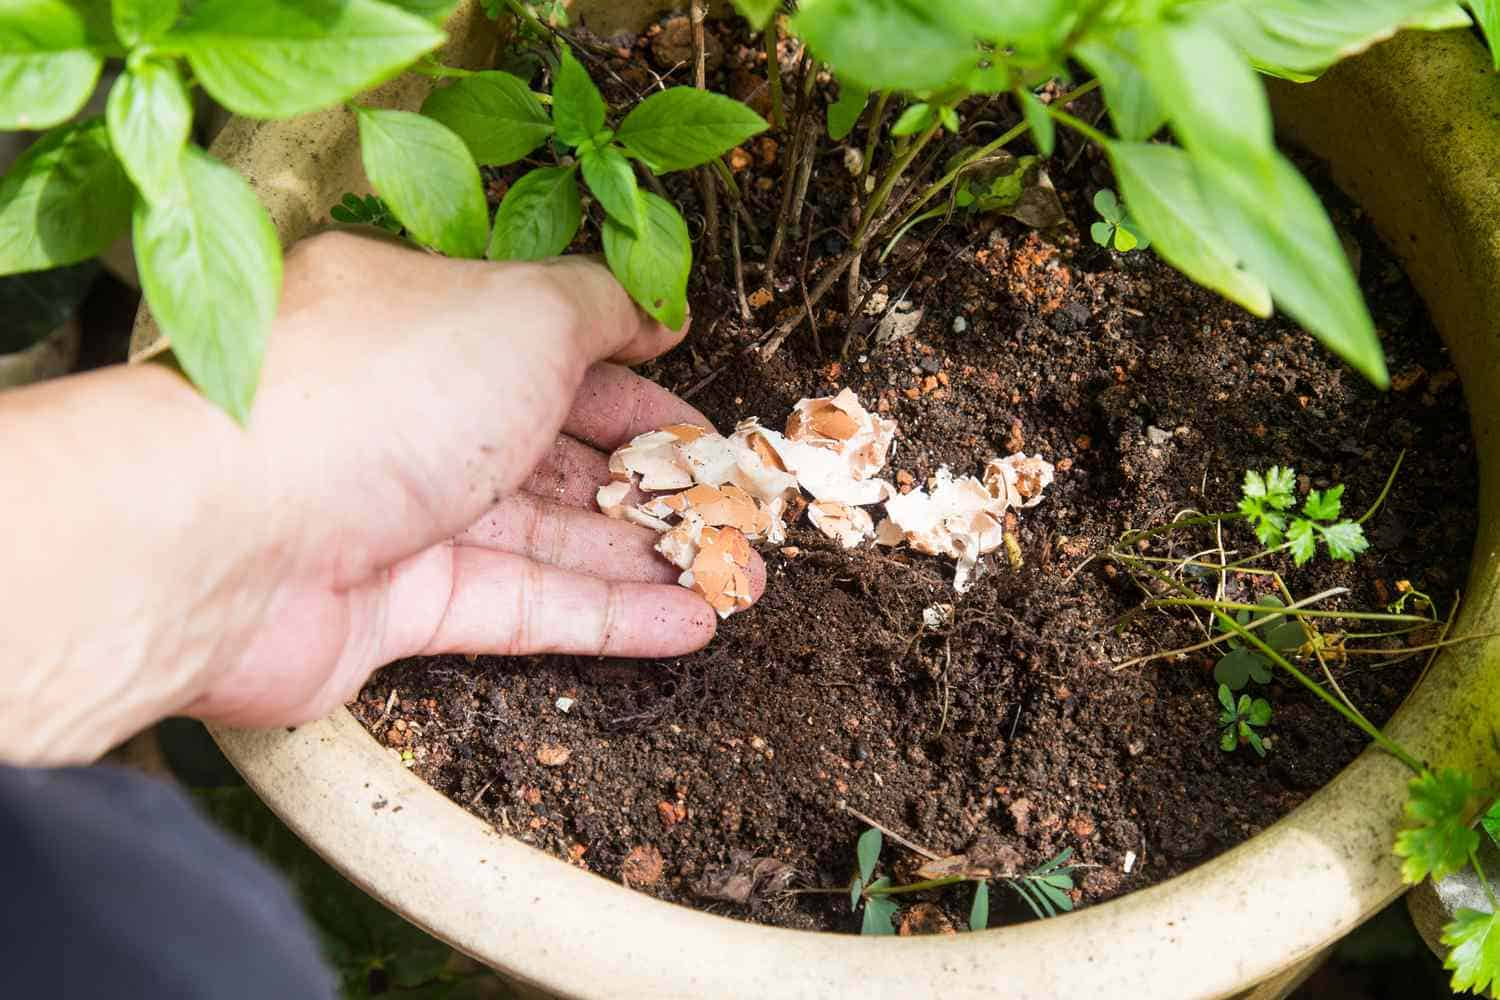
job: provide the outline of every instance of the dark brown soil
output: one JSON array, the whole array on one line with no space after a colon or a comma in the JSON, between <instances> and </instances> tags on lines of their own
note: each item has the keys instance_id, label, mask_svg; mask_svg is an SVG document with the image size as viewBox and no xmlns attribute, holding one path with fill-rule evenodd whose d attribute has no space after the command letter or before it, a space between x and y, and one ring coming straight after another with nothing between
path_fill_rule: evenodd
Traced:
<instances>
[{"instance_id":1,"label":"dark brown soil","mask_svg":"<svg viewBox=\"0 0 1500 1000\"><path fill-rule=\"evenodd\" d=\"M767 551L768 589L757 607L726 622L707 651L672 661L446 658L398 663L376 675L353 708L377 739L410 752L418 775L503 831L661 898L797 928L857 929L839 895L758 894L744 907L704 897L734 860L773 857L795 869L795 886L847 886L861 823L842 810L847 803L941 854L985 848L1030 867L1071 846L1080 862L1078 904L1101 901L1183 872L1265 828L1338 772L1366 742L1317 701L1278 680L1260 692L1274 704L1267 757L1219 750L1210 654L1116 672L1120 660L1201 639L1189 619L1154 615L1118 637L1110 627L1141 595L1097 561L1070 579L1070 572L1131 528L1162 523L1182 511L1232 509L1245 468L1293 464L1302 490L1345 482L1348 512L1363 512L1403 448L1407 463L1369 531L1373 548L1356 566L1324 561L1287 575L1294 593L1350 587L1334 607L1380 609L1404 578L1446 603L1464 582L1474 532L1476 472L1462 392L1419 300L1358 212L1330 194L1386 348L1397 389L1381 395L1286 320L1259 321L1186 281L1149 253L1111 254L1087 241L1093 192L1110 180L1092 152L1063 146L1051 169L1071 222L1043 235L1005 218L921 230L885 265L866 264L872 285L925 310L916 333L878 349L858 341L847 362L835 360L845 317L820 309L821 354L805 328L766 364L740 352L802 302L797 280L742 325L727 274L698 260L693 292L694 334L646 374L680 392L721 371L692 401L723 429L752 414L776 424L798 398L848 387L900 423L899 446L887 474L977 473L985 459L1023 448L1058 463L1058 478L1041 505L1019 516L1020 571L998 564L960 601L951 589L951 561L871 547L844 553L804 524L792 533L797 557ZM809 201L808 284L848 238L848 181L840 150L825 145ZM1389 717L1422 666L1419 657L1395 668L1336 667L1342 688L1377 722ZM774 219L780 164L741 175L758 219ZM703 219L690 182L668 179L696 234ZM952 627L919 631L924 607L956 602ZM1254 539L1242 525L1227 529L1226 545L1249 551ZM961 927L969 894L938 897ZM750 60L729 43L722 84ZM798 239L779 272L804 274ZM997 105L986 113L1000 129L1013 117ZM861 338L880 317L859 317ZM887 864L912 857L890 846Z\"/></svg>"}]
</instances>

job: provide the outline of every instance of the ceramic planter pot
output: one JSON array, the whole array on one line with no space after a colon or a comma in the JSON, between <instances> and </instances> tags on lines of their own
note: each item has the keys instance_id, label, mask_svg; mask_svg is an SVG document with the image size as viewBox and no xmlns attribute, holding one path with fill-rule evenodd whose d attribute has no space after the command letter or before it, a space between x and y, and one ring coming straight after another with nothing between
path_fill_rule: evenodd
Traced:
<instances>
[{"instance_id":1,"label":"ceramic planter pot","mask_svg":"<svg viewBox=\"0 0 1500 1000\"><path fill-rule=\"evenodd\" d=\"M295 731L215 731L223 751L285 822L345 875L410 920L532 990L568 997L679 996L737 997L866 995L1191 997L1280 996L1333 943L1403 890L1391 851L1408 776L1396 760L1368 751L1289 816L1241 846L1173 880L1129 896L1046 921L956 936L875 939L771 929L666 904L567 865L503 835L424 784L343 711ZM1280 123L1293 138L1330 162L1336 178L1371 215L1404 262L1450 347L1471 404L1481 471L1481 525L1458 634L1500 630L1495 587L1500 560L1500 303L1500 87L1477 40L1460 34L1399 37L1311 85L1275 89ZM348 115L338 111L286 123L231 122L214 151L250 176L288 242L305 233L345 189L361 190L358 144ZM1477 641L1447 649L1392 723L1393 734L1427 759L1492 774L1498 762L1490 728L1500 713L1500 646ZM605 5L595 28L635 28L658 3ZM460 54L480 54L482 25L468 3L452 27ZM419 101L427 82L408 79L383 88L382 100L409 108Z\"/></svg>"}]
</instances>

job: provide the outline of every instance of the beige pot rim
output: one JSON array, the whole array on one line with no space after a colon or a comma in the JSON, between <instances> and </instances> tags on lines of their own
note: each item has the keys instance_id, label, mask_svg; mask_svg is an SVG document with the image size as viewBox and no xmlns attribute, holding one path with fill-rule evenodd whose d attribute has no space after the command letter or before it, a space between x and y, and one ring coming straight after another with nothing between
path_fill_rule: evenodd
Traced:
<instances>
[{"instance_id":1,"label":"beige pot rim","mask_svg":"<svg viewBox=\"0 0 1500 1000\"><path fill-rule=\"evenodd\" d=\"M419 780L342 710L329 718L291 731L214 731L220 745L251 785L294 831L354 882L438 937L523 983L565 996L819 997L849 995L1215 997L1266 981L1323 949L1402 891L1390 846L1400 822L1405 772L1389 757L1367 752L1293 813L1250 841L1167 883L1051 920L957 936L875 939L784 930L736 921L661 902L570 866L499 833ZM1500 157L1499 92L1479 45L1465 35L1397 39L1313 85L1276 94L1282 125L1325 158L1402 254L1448 343L1471 400L1482 473L1481 531L1460 633L1500 628L1494 593L1500 530L1496 468L1500 452L1500 372L1494 316L1500 315L1500 188L1488 177ZM353 135L316 118L309 123L231 123L215 151L251 176L289 242L305 231L359 172ZM1399 737L1437 762L1493 770L1496 762L1488 734L1500 700L1500 654L1476 641L1442 656L1393 724ZM411 106L421 99L418 85L398 81L384 95L393 104ZM477 52L466 32L483 30L471 15L459 23L455 45Z\"/></svg>"}]
</instances>

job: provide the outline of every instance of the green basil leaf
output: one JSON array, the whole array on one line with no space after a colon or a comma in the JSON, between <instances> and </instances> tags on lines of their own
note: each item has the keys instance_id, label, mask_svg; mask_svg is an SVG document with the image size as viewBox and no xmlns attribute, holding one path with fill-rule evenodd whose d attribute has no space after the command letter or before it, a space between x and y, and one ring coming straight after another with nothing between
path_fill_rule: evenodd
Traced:
<instances>
[{"instance_id":1,"label":"green basil leaf","mask_svg":"<svg viewBox=\"0 0 1500 1000\"><path fill-rule=\"evenodd\" d=\"M1168 26L1159 24L1141 32L1141 50L1152 54L1140 64L1183 145L1191 152L1201 148L1221 155L1264 161L1274 154L1270 111L1263 86L1242 54L1218 31L1202 22L1179 22Z\"/></svg>"},{"instance_id":2,"label":"green basil leaf","mask_svg":"<svg viewBox=\"0 0 1500 1000\"><path fill-rule=\"evenodd\" d=\"M144 41L152 41L169 30L176 21L180 11L180 0L112 0L111 9L115 32L126 45L133 46Z\"/></svg>"},{"instance_id":3,"label":"green basil leaf","mask_svg":"<svg viewBox=\"0 0 1500 1000\"><path fill-rule=\"evenodd\" d=\"M671 330L680 330L686 321L686 287L692 264L691 242L685 221L670 203L651 192L641 191L645 221L636 234L607 216L603 229L603 242L607 261L612 271L639 305L650 315Z\"/></svg>"},{"instance_id":4,"label":"green basil leaf","mask_svg":"<svg viewBox=\"0 0 1500 1000\"><path fill-rule=\"evenodd\" d=\"M637 234L645 222L643 207L638 196L639 190L634 171L628 159L612 145L599 146L591 142L580 147L580 163L584 179L589 189L605 210L606 214Z\"/></svg>"},{"instance_id":5,"label":"green basil leaf","mask_svg":"<svg viewBox=\"0 0 1500 1000\"><path fill-rule=\"evenodd\" d=\"M1021 87L1017 92L1021 103L1024 117L1038 151L1045 157L1051 156L1055 146L1055 128L1054 123L1046 108L1032 91Z\"/></svg>"},{"instance_id":6,"label":"green basil leaf","mask_svg":"<svg viewBox=\"0 0 1500 1000\"><path fill-rule=\"evenodd\" d=\"M890 129L891 135L898 138L913 135L927 128L933 121L937 112L933 106L924 102L917 102L905 108Z\"/></svg>"},{"instance_id":7,"label":"green basil leaf","mask_svg":"<svg viewBox=\"0 0 1500 1000\"><path fill-rule=\"evenodd\" d=\"M533 169L510 187L497 213L493 232L486 256L492 260L539 260L561 255L576 236L582 221L581 201L572 166Z\"/></svg>"},{"instance_id":8,"label":"green basil leaf","mask_svg":"<svg viewBox=\"0 0 1500 1000\"><path fill-rule=\"evenodd\" d=\"M838 99L827 107L827 126L830 139L836 142L841 141L850 134L858 122L868 102L870 90L859 85L840 80Z\"/></svg>"},{"instance_id":9,"label":"green basil leaf","mask_svg":"<svg viewBox=\"0 0 1500 1000\"><path fill-rule=\"evenodd\" d=\"M1210 16L1223 35L1232 40L1264 72L1299 81L1309 80L1337 61L1356 54L1406 28L1441 30L1470 27L1470 18L1457 3L1407 0L1324 0L1315 4L1304 0L1237 0L1213 5Z\"/></svg>"},{"instance_id":10,"label":"green basil leaf","mask_svg":"<svg viewBox=\"0 0 1500 1000\"><path fill-rule=\"evenodd\" d=\"M806 42L819 58L831 64L841 79L854 80L871 89L918 91L939 90L970 76L981 60L974 33L957 27L925 0L806 0L791 19L791 31Z\"/></svg>"},{"instance_id":11,"label":"green basil leaf","mask_svg":"<svg viewBox=\"0 0 1500 1000\"><path fill-rule=\"evenodd\" d=\"M446 20L458 6L458 0L385 0L386 3L410 12L431 22L440 23Z\"/></svg>"},{"instance_id":12,"label":"green basil leaf","mask_svg":"<svg viewBox=\"0 0 1500 1000\"><path fill-rule=\"evenodd\" d=\"M629 152L639 158L656 174L695 167L727 152L748 138L768 128L765 120L744 104L723 95L688 87L675 87L649 96L635 107L620 124L617 137Z\"/></svg>"},{"instance_id":13,"label":"green basil leaf","mask_svg":"<svg viewBox=\"0 0 1500 1000\"><path fill-rule=\"evenodd\" d=\"M734 8L757 29L763 29L781 8L781 0L734 0Z\"/></svg>"},{"instance_id":14,"label":"green basil leaf","mask_svg":"<svg viewBox=\"0 0 1500 1000\"><path fill-rule=\"evenodd\" d=\"M1272 309L1271 295L1264 281L1241 266L1240 256L1220 230L1214 214L1200 193L1191 160L1183 150L1163 144L1112 142L1106 148L1132 218L1148 236L1158 255L1196 282L1222 294L1258 316L1270 316ZM1121 215L1112 195L1104 200L1102 190L1094 203L1104 217L1118 222L1102 210L1106 207Z\"/></svg>"},{"instance_id":15,"label":"green basil leaf","mask_svg":"<svg viewBox=\"0 0 1500 1000\"><path fill-rule=\"evenodd\" d=\"M362 160L372 187L414 239L453 258L482 258L488 234L488 206L479 169L464 142L442 124L414 112L358 108Z\"/></svg>"},{"instance_id":16,"label":"green basil leaf","mask_svg":"<svg viewBox=\"0 0 1500 1000\"><path fill-rule=\"evenodd\" d=\"M1250 270L1264 279L1279 307L1378 387L1383 388L1389 383L1383 351L1341 243L1319 199L1294 166L1278 153L1264 166L1240 158L1210 155L1193 156L1199 187L1229 245L1233 247ZM1126 200L1134 213L1140 210L1127 191ZM1137 215L1153 240L1158 235Z\"/></svg>"},{"instance_id":17,"label":"green basil leaf","mask_svg":"<svg viewBox=\"0 0 1500 1000\"><path fill-rule=\"evenodd\" d=\"M584 68L566 46L562 51L553 86L553 115L558 138L569 146L576 147L589 139L604 128L606 112L604 99Z\"/></svg>"},{"instance_id":18,"label":"green basil leaf","mask_svg":"<svg viewBox=\"0 0 1500 1000\"><path fill-rule=\"evenodd\" d=\"M134 242L143 290L154 316L184 371L205 396L243 424L247 421L254 398L269 330L278 307L283 260L274 226L247 183L233 170L191 146L183 158L177 198L151 203L138 201L134 223Z\"/></svg>"},{"instance_id":19,"label":"green basil leaf","mask_svg":"<svg viewBox=\"0 0 1500 1000\"><path fill-rule=\"evenodd\" d=\"M49 132L28 149L0 182L0 274L38 271L86 260L105 250L128 226L134 193L128 178L110 146L105 119L97 117Z\"/></svg>"},{"instance_id":20,"label":"green basil leaf","mask_svg":"<svg viewBox=\"0 0 1500 1000\"><path fill-rule=\"evenodd\" d=\"M292 0L202 0L192 8L185 21L160 42L163 50L184 53L203 88L224 106L243 115L262 118L289 117L333 105L397 75L411 62L440 45L446 36L426 20L375 0L303 3Z\"/></svg>"},{"instance_id":21,"label":"green basil leaf","mask_svg":"<svg viewBox=\"0 0 1500 1000\"><path fill-rule=\"evenodd\" d=\"M83 13L64 0L14 0L0 7L0 131L46 129L70 119L80 110L94 90L103 62Z\"/></svg>"},{"instance_id":22,"label":"green basil leaf","mask_svg":"<svg viewBox=\"0 0 1500 1000\"><path fill-rule=\"evenodd\" d=\"M1469 5L1475 20L1478 24L1491 51L1493 63L1496 69L1500 71L1500 0L1470 0Z\"/></svg>"},{"instance_id":23,"label":"green basil leaf","mask_svg":"<svg viewBox=\"0 0 1500 1000\"><path fill-rule=\"evenodd\" d=\"M1149 138L1162 128L1167 118L1165 108L1157 99L1148 80L1139 68L1140 60L1137 35L1132 30L1117 31L1105 40L1087 40L1076 48L1075 55L1101 82L1106 106L1115 129L1121 139L1134 142Z\"/></svg>"},{"instance_id":24,"label":"green basil leaf","mask_svg":"<svg viewBox=\"0 0 1500 1000\"><path fill-rule=\"evenodd\" d=\"M971 0L926 0L924 6L954 29L985 40L1024 58L1035 59L1049 54L1060 45L1077 23L1083 6L1074 0L1033 0L1023 3L976 3Z\"/></svg>"},{"instance_id":25,"label":"green basil leaf","mask_svg":"<svg viewBox=\"0 0 1500 1000\"><path fill-rule=\"evenodd\" d=\"M434 90L422 107L422 113L440 122L464 140L477 162L482 165L504 166L522 159L542 144L553 131L552 120L524 80L505 72L490 71L459 79L451 85Z\"/></svg>"},{"instance_id":26,"label":"green basil leaf","mask_svg":"<svg viewBox=\"0 0 1500 1000\"><path fill-rule=\"evenodd\" d=\"M174 64L144 61L119 78L111 90L105 111L111 143L132 181L148 200L157 200L171 195L177 185L182 154L189 140L193 116L191 100Z\"/></svg>"}]
</instances>

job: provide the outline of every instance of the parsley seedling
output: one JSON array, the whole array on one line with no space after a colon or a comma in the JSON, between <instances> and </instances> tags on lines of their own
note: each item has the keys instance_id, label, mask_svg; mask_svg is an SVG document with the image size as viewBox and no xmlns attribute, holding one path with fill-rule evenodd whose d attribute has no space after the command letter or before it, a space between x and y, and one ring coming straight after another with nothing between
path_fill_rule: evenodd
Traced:
<instances>
[{"instance_id":1,"label":"parsley seedling","mask_svg":"<svg viewBox=\"0 0 1500 1000\"><path fill-rule=\"evenodd\" d=\"M1352 562L1357 555L1368 549L1368 542L1359 522L1340 518L1343 483L1324 490L1310 490L1298 517L1289 514L1295 505L1295 474L1293 469L1274 466L1262 474L1253 470L1246 471L1238 510L1251 521L1258 539L1269 548L1286 544L1297 566L1305 565L1316 553L1317 541L1321 538L1331 559Z\"/></svg>"}]
</instances>

